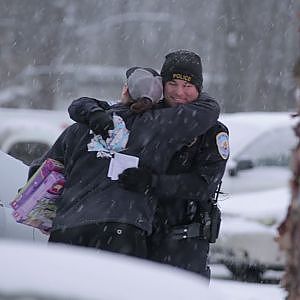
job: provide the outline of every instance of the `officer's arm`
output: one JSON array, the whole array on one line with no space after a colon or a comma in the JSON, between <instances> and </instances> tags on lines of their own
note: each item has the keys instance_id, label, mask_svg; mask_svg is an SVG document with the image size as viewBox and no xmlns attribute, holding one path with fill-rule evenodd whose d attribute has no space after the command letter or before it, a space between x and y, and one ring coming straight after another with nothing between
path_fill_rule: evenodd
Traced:
<instances>
[{"instance_id":1,"label":"officer's arm","mask_svg":"<svg viewBox=\"0 0 300 300\"><path fill-rule=\"evenodd\" d=\"M74 100L69 107L68 110L70 118L76 122L87 125L89 124L89 122L91 114L97 111L104 111L110 109L110 105L107 102L98 100L93 98L85 97L81 97L81 98Z\"/></svg>"},{"instance_id":2,"label":"officer's arm","mask_svg":"<svg viewBox=\"0 0 300 300\"><path fill-rule=\"evenodd\" d=\"M162 108L156 109L140 118L136 120L135 127L144 130L148 128L147 132L151 132L153 137L162 139L165 141L170 139L185 138L188 140L204 133L216 123L220 113L220 107L216 100L203 93L202 92L199 99L191 103L174 107ZM87 97L83 97L73 101L69 107L68 110L70 118L76 122L84 124L89 126L90 119L92 114L97 111L102 111L109 110L111 107L107 102ZM174 130L176 130L176 134L174 134ZM143 131L140 135L144 135Z\"/></svg>"},{"instance_id":3,"label":"officer's arm","mask_svg":"<svg viewBox=\"0 0 300 300\"><path fill-rule=\"evenodd\" d=\"M200 150L196 158L192 171L188 173L170 174L165 174L153 176L154 181L153 184L153 193L160 198L165 199L176 197L177 198L197 199L201 201L201 199L206 200L208 196L212 195L221 181L225 168L228 157L228 152L226 155L226 148L222 154L221 153L216 143L207 154L207 158L203 157Z\"/></svg>"},{"instance_id":4,"label":"officer's arm","mask_svg":"<svg viewBox=\"0 0 300 300\"><path fill-rule=\"evenodd\" d=\"M173 131L173 136L181 136L189 139L203 134L214 125L215 125L219 117L220 111L220 107L216 100L209 98L201 98L194 102L187 104L178 106L174 108L170 111L164 112L165 111L160 112L162 121L165 120L172 120L172 121L161 126L160 130L167 132L165 133L171 132L176 128L176 135ZM164 116L164 114L169 114L169 116Z\"/></svg>"},{"instance_id":5,"label":"officer's arm","mask_svg":"<svg viewBox=\"0 0 300 300\"><path fill-rule=\"evenodd\" d=\"M206 168L203 172L211 172L211 174L199 174L200 170L187 173L183 173L175 175L161 175L155 176L154 188L153 190L155 195L161 198L184 198L202 200L200 199L206 200L208 196L212 195L221 181L225 169L226 161L222 161L224 162L219 162Z\"/></svg>"},{"instance_id":6,"label":"officer's arm","mask_svg":"<svg viewBox=\"0 0 300 300\"><path fill-rule=\"evenodd\" d=\"M152 114L147 113L141 118L136 121L135 126L142 129L139 130L145 130L145 127L148 128L147 132L151 132L156 139L163 139L164 142L174 141L183 139L189 140L195 137L203 134L214 125L216 124L220 113L220 107L216 100L207 96L203 97L189 104L179 105L175 107L160 108L152 111Z\"/></svg>"}]
</instances>

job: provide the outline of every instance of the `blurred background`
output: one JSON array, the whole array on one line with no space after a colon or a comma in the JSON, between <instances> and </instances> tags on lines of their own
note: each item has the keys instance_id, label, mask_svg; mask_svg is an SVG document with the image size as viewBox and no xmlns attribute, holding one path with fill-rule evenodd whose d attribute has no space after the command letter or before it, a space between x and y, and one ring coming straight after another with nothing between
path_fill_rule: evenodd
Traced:
<instances>
[{"instance_id":1,"label":"blurred background","mask_svg":"<svg viewBox=\"0 0 300 300\"><path fill-rule=\"evenodd\" d=\"M292 74L293 67L300 54L300 0L290 0L128 0L0 0L0 121L0 181L5 188L0 189L0 239L11 238L40 241L46 241L45 236L12 220L11 207L7 204L20 186L13 181L19 176L26 177L27 167L13 160L6 153L20 160L27 165L47 151L62 131L72 123L66 109L73 99L85 96L108 100L117 100L124 82L126 68L133 66L151 66L159 71L167 53L177 49L190 49L202 56L204 75L204 89L221 103L222 119L230 130L231 155L223 180L223 195L218 199L222 210L222 229L217 243L212 246L210 260L213 265L213 287L223 286L223 278L271 284L266 288L271 294L261 296L262 284L249 285L256 295L245 290L246 285L239 285L243 299L283 299L284 295L278 284L285 264L285 257L275 241L276 229L287 210L290 198L289 181L291 174L289 165L291 150L298 141L292 129L297 120L291 118L290 112L296 110L295 96L296 84ZM237 294L237 285L233 285L229 288L232 294ZM8 166L9 161L18 168Z\"/></svg>"},{"instance_id":2,"label":"blurred background","mask_svg":"<svg viewBox=\"0 0 300 300\"><path fill-rule=\"evenodd\" d=\"M0 107L19 108L31 108L64 110L73 99L83 96L111 99L117 99L124 79L124 71L132 65L152 66L160 71L165 54L172 50L182 48L194 50L202 57L204 73L204 89L221 102L223 112L252 111L285 111L294 109L294 96L295 84L291 75L293 65L300 52L299 33L299 20L296 13L300 11L300 2L296 0L250 0L185 0L162 1L158 0L51 0L0 0Z\"/></svg>"}]
</instances>

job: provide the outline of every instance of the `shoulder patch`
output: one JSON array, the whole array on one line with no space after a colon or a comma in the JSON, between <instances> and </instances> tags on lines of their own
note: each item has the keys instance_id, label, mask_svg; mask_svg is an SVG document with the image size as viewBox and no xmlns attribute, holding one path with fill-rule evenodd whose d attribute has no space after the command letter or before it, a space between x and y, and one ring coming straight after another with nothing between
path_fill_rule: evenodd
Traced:
<instances>
[{"instance_id":1,"label":"shoulder patch","mask_svg":"<svg viewBox=\"0 0 300 300\"><path fill-rule=\"evenodd\" d=\"M223 159L228 159L229 155L229 138L227 133L225 132L221 132L216 135L216 142L218 150L218 151L220 155Z\"/></svg>"}]
</instances>

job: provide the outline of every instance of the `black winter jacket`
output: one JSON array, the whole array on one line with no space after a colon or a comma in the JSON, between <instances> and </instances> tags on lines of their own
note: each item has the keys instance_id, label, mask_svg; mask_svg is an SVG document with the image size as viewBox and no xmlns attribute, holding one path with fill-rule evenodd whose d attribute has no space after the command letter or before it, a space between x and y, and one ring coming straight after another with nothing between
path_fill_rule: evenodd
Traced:
<instances>
[{"instance_id":1,"label":"black winter jacket","mask_svg":"<svg viewBox=\"0 0 300 300\"><path fill-rule=\"evenodd\" d=\"M218 135L228 135L228 130L226 126L218 121L215 126L211 127L207 132L194 139L194 141L182 147L172 158L165 174L158 175L154 194L158 199L155 223L159 228L164 227L166 231L172 226L183 225L201 221L200 212L209 211L211 204L211 200L214 196L218 186L221 182L225 169L229 153L229 148L221 154L219 149L222 145L217 146ZM190 204L197 206L197 211L192 213Z\"/></svg>"},{"instance_id":2,"label":"black winter jacket","mask_svg":"<svg viewBox=\"0 0 300 300\"><path fill-rule=\"evenodd\" d=\"M87 145L90 141L92 137L89 130L86 126L76 123L67 128L58 139L46 155L40 160L34 162L31 168L32 172L47 158L52 158L62 162L65 166L65 171L66 183L61 197L57 202L57 215L54 220L53 229L61 229L99 222L117 222L131 224L151 233L151 226L155 204L151 197L141 194L135 193L121 189L116 181L111 181L107 176L108 169L110 160L96 158L96 152L87 152Z\"/></svg>"},{"instance_id":3,"label":"black winter jacket","mask_svg":"<svg viewBox=\"0 0 300 300\"><path fill-rule=\"evenodd\" d=\"M61 161L65 166L66 185L59 203L53 229L60 229L101 222L117 222L131 224L151 233L156 203L153 197L125 190L120 187L118 183L106 177L110 160L96 158L96 152L87 152L87 145L93 137L86 125L76 123L66 129L45 156L31 165L30 176L47 157ZM138 156L142 165L151 166L158 172L168 165L170 160L165 162L167 156L171 158L176 151L174 146L170 151L168 147L177 143L183 143L188 135L190 142L196 131L202 133L206 131L216 122L219 112L219 108L215 101L209 99L207 103L202 103L174 108L168 108L145 113L139 116L134 115L122 106L115 110L124 120L131 133L125 153ZM178 127L182 120L194 118L194 115L202 118L200 124L191 128L185 136L181 136L183 130L178 131L175 139L172 138L174 130ZM82 108L87 102L83 103L79 109L75 101L76 110L80 118L88 117L88 111ZM166 122L164 131L160 129L161 122ZM160 140L162 147L155 140ZM152 124L159 120L156 125ZM200 125L203 125L203 130Z\"/></svg>"}]
</instances>

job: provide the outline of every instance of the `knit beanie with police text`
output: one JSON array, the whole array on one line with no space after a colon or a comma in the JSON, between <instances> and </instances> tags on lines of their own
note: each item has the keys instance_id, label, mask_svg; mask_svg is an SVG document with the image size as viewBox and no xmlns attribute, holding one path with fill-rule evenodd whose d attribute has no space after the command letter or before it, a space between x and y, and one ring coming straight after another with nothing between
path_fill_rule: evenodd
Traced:
<instances>
[{"instance_id":1,"label":"knit beanie with police text","mask_svg":"<svg viewBox=\"0 0 300 300\"><path fill-rule=\"evenodd\" d=\"M164 85L168 81L173 81L171 80L179 79L184 80L193 84L196 86L199 92L201 91L203 82L202 65L200 56L195 53L191 51L185 50L177 50L166 55L161 71L161 76Z\"/></svg>"}]
</instances>

